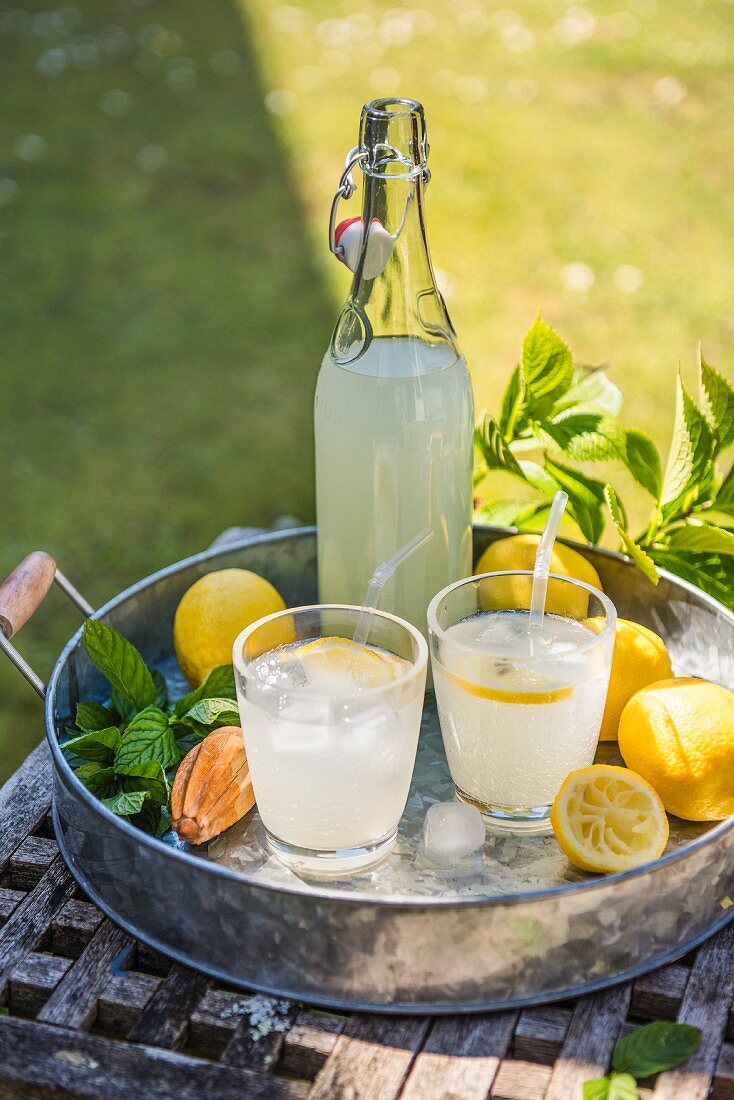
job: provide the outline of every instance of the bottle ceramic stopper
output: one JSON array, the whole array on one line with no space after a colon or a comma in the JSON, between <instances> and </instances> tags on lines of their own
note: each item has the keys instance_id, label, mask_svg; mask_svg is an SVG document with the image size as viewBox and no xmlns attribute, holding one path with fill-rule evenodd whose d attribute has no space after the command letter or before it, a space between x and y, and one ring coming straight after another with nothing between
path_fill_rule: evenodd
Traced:
<instances>
[{"instance_id":1,"label":"bottle ceramic stopper","mask_svg":"<svg viewBox=\"0 0 734 1100\"><path fill-rule=\"evenodd\" d=\"M394 240L378 219L374 217L370 224L366 253L362 273L364 279L374 279L383 271L392 255L394 247ZM352 272L356 271L362 247L364 226L362 217L356 216L338 223L334 234L335 254Z\"/></svg>"}]
</instances>

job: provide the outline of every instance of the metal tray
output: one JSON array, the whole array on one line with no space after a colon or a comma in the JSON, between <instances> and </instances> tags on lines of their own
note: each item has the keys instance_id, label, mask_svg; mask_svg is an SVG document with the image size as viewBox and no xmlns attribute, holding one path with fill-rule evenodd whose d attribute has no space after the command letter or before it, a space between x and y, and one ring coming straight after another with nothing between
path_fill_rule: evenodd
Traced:
<instances>
[{"instance_id":1,"label":"metal tray","mask_svg":"<svg viewBox=\"0 0 734 1100\"><path fill-rule=\"evenodd\" d=\"M414 858L425 806L452 793L433 705L428 702L413 784L395 853L378 870L331 884L305 883L268 857L256 812L210 844L208 852L148 837L105 809L73 776L57 741L79 698L104 697L104 683L85 655L79 631L67 644L53 671L46 698L46 725L55 771L54 823L61 851L82 889L110 916L141 939L178 960L231 984L326 1006L397 1012L455 1012L506 1008L573 996L630 978L682 955L734 916L734 818L712 826L671 820L671 844L661 859L635 871L599 878L573 872L551 837L488 836L483 871L463 879L424 870ZM182 593L202 573L232 565L254 569L275 584L290 607L316 600L316 532L309 528L258 536L210 550L156 573L113 599L95 614L130 638L178 691L186 690L171 654L173 614ZM697 589L667 574L655 589L618 554L584 547L621 615L648 624L666 637L677 672L702 675L734 688L734 616ZM476 529L476 554L507 531Z\"/></svg>"}]
</instances>

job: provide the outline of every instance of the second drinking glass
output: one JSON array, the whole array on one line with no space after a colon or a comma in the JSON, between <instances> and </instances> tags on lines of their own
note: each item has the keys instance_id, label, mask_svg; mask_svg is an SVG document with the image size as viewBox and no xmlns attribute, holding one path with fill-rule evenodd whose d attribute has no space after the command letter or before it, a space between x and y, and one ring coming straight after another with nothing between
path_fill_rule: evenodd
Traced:
<instances>
[{"instance_id":1,"label":"second drinking glass","mask_svg":"<svg viewBox=\"0 0 734 1100\"><path fill-rule=\"evenodd\" d=\"M550 806L567 773L593 763L607 694L617 615L611 600L593 587L565 577L551 576L543 625L537 629L530 624L531 572L518 571L479 575L447 587L434 598L428 609L431 657L440 722L449 766L458 798L479 808L488 823L528 832L548 831Z\"/></svg>"}]
</instances>

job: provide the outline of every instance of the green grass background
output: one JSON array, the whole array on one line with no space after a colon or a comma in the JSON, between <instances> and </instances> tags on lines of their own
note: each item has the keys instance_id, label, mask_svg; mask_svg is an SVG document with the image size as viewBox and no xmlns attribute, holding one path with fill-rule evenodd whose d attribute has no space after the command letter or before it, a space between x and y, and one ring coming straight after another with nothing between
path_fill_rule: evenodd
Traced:
<instances>
[{"instance_id":1,"label":"green grass background","mask_svg":"<svg viewBox=\"0 0 734 1100\"><path fill-rule=\"evenodd\" d=\"M65 0L56 9L22 0L23 9L0 3L0 574L33 548L46 548L94 604L161 565L204 547L226 525L267 524L284 513L313 517L311 405L315 375L349 277L324 247L328 208L346 150L355 143L361 102L378 94L410 94L426 103L433 174L427 205L434 258L474 379L478 407L496 408L522 336L539 308L586 363L612 361L612 375L626 394L625 421L647 429L663 447L670 435L675 371L692 378L699 337L709 359L732 378L734 316L734 4L726 0L604 0L568 6L555 0L425 0L397 9L393 2L208 0L206 7L181 0ZM40 704L17 674L0 662L0 779L15 767L43 733ZM44 676L78 619L54 592L19 639L19 646Z\"/></svg>"}]
</instances>

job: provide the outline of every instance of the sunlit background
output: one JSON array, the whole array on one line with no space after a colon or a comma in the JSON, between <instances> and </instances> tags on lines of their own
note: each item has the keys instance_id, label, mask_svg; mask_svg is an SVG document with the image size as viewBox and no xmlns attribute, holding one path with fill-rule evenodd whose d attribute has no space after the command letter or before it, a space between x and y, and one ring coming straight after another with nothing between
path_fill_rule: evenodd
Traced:
<instances>
[{"instance_id":1,"label":"sunlit background","mask_svg":"<svg viewBox=\"0 0 734 1100\"><path fill-rule=\"evenodd\" d=\"M601 0L568 6L558 0L428 0L401 8L377 2L234 0L82 0L59 5L0 6L0 303L2 576L31 548L46 548L95 605L159 566L202 548L230 524L267 525L281 515L313 519L311 404L315 375L349 277L325 247L328 210L346 151L355 143L361 103L377 95L406 94L425 102L433 176L428 195L429 232L438 275L473 375L478 407L496 408L524 332L540 308L585 363L607 362L625 397L624 422L647 429L663 447L670 436L675 370L692 377L699 338L710 360L731 378L734 365L734 3L726 0ZM0 778L15 767L43 732L40 705L18 674L0 666ZM44 677L77 620L55 592L18 641Z\"/></svg>"}]
</instances>

